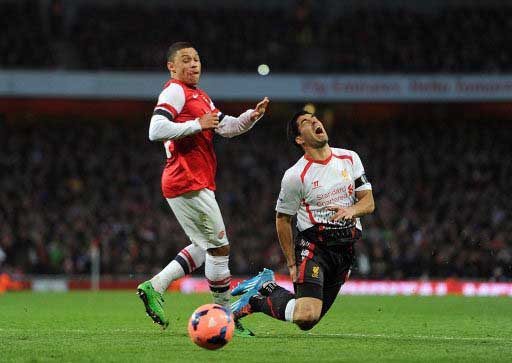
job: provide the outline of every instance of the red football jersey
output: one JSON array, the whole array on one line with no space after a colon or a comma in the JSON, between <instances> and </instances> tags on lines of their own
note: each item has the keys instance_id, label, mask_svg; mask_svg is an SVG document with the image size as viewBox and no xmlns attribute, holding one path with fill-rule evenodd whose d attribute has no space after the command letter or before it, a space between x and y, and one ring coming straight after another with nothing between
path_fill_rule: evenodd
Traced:
<instances>
[{"instance_id":1,"label":"red football jersey","mask_svg":"<svg viewBox=\"0 0 512 363\"><path fill-rule=\"evenodd\" d=\"M207 188L215 191L216 157L213 146L214 131L207 130L178 139L165 141L164 144L167 156L167 161L162 176L162 190L164 197L169 198L175 197L191 191ZM196 119L209 112L219 112L207 94L199 88L188 85L172 78L166 84L160 95L155 110L164 110L172 114L173 122L179 123Z\"/></svg>"}]
</instances>

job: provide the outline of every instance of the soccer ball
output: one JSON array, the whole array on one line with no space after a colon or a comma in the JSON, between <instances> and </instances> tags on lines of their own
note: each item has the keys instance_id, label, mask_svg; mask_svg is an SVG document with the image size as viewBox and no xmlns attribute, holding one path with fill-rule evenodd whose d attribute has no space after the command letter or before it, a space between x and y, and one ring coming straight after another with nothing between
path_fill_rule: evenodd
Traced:
<instances>
[{"instance_id":1,"label":"soccer ball","mask_svg":"<svg viewBox=\"0 0 512 363\"><path fill-rule=\"evenodd\" d=\"M221 348L229 342L233 336L234 326L234 319L232 314L226 310L226 308L216 304L205 304L196 309L192 314L189 320L188 329L189 337L194 343L203 348L213 350Z\"/></svg>"}]
</instances>

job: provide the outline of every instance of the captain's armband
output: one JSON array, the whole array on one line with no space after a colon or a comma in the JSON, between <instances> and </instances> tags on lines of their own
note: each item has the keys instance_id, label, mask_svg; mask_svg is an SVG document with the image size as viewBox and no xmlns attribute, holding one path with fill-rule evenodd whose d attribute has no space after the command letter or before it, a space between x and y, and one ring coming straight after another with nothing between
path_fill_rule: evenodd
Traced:
<instances>
[{"instance_id":1,"label":"captain's armband","mask_svg":"<svg viewBox=\"0 0 512 363\"><path fill-rule=\"evenodd\" d=\"M364 173L363 175L355 180L355 187L357 188L367 183L369 183L369 181L366 175Z\"/></svg>"}]
</instances>

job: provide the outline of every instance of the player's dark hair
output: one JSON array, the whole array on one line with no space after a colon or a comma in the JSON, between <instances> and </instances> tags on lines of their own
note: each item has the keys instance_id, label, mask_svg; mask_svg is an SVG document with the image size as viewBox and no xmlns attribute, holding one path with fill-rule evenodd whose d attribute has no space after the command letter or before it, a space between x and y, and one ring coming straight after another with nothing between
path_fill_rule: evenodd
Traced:
<instances>
[{"instance_id":1,"label":"player's dark hair","mask_svg":"<svg viewBox=\"0 0 512 363\"><path fill-rule=\"evenodd\" d=\"M310 114L312 113L302 110L297 112L296 112L293 116L289 121L287 125L287 136L290 142L297 147L302 150L302 148L296 141L296 137L300 134L297 122L298 118L303 115Z\"/></svg>"},{"instance_id":2,"label":"player's dark hair","mask_svg":"<svg viewBox=\"0 0 512 363\"><path fill-rule=\"evenodd\" d=\"M167 58L167 61L173 61L174 58L179 50L187 48L196 48L189 42L174 42L168 49L166 54Z\"/></svg>"}]
</instances>

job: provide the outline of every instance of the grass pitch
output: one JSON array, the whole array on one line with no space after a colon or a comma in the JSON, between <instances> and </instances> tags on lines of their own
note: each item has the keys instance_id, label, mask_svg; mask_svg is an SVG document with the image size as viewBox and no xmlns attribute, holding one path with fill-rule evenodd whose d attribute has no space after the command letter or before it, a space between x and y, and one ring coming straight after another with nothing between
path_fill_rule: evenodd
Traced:
<instances>
[{"instance_id":1,"label":"grass pitch","mask_svg":"<svg viewBox=\"0 0 512 363\"><path fill-rule=\"evenodd\" d=\"M252 339L235 337L226 347L217 351L205 351L191 343L185 331L189 316L198 305L211 302L209 295L184 295L176 293L166 294L166 311L171 317L169 330L163 331L145 316L143 305L133 292L10 293L0 296L0 362L41 362L45 361L68 362L80 361L91 362L286 362L383 362L387 361L420 362L512 362L512 300L508 298L418 297L339 297L325 318L311 331L303 332L291 324L274 320L262 314L256 314L245 319L247 325L259 335Z\"/></svg>"}]
</instances>

